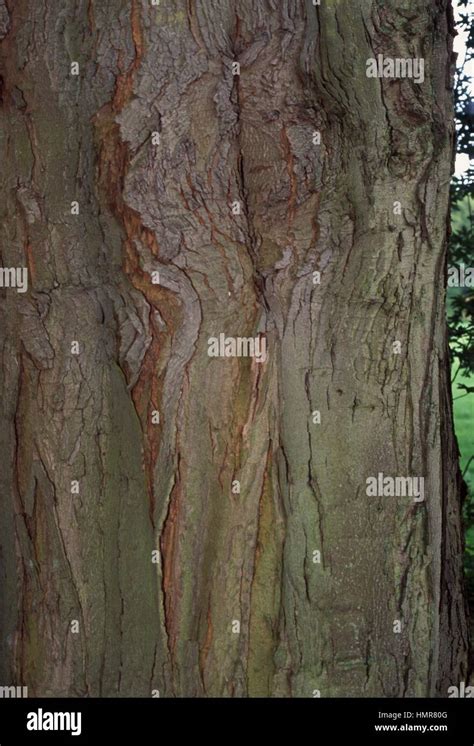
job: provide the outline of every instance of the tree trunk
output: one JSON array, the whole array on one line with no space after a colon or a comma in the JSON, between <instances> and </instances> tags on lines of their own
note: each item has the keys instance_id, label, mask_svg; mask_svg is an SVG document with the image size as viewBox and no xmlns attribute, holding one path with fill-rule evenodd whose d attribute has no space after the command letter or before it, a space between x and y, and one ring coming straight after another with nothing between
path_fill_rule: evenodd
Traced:
<instances>
[{"instance_id":1,"label":"tree trunk","mask_svg":"<svg viewBox=\"0 0 474 746\"><path fill-rule=\"evenodd\" d=\"M460 483L452 421L444 301L448 200L453 151L451 12L449 0L284 0L117 0L113 2L0 0L2 76L2 266L28 268L29 290L2 289L1 559L2 583L0 684L28 685L30 696L391 696L442 696L466 677L467 633L463 592ZM424 60L425 80L366 77L366 62L378 56ZM379 476L424 478L424 498L367 495L367 479ZM210 338L251 338L267 355L210 357Z\"/></svg>"}]
</instances>

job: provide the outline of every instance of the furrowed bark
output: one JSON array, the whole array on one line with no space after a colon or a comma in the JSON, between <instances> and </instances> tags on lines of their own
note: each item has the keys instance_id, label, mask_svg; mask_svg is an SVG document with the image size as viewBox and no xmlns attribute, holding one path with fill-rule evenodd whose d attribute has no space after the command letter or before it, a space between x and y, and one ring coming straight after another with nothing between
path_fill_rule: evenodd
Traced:
<instances>
[{"instance_id":1,"label":"furrowed bark","mask_svg":"<svg viewBox=\"0 0 474 746\"><path fill-rule=\"evenodd\" d=\"M29 293L2 290L2 521L0 537L4 602L0 611L1 682L28 685L30 695L59 696L253 696L447 696L447 687L467 679L467 632L463 592L460 482L452 420L444 308L446 230L453 147L451 9L447 0L323 0L316 8L310 0L162 0L158 7L145 0L0 2L2 78L2 266L29 266ZM426 501L366 496L366 479L379 474L424 476ZM366 59L378 56L425 59L425 82L366 78ZM266 340L268 359L208 357L208 339L222 334ZM71 481L80 481L80 495L71 494Z\"/></svg>"}]
</instances>

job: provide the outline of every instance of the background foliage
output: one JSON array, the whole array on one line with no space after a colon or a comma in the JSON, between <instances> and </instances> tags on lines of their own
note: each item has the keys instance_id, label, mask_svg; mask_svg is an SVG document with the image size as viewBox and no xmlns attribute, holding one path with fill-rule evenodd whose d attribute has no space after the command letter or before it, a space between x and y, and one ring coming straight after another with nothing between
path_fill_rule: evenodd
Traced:
<instances>
[{"instance_id":1,"label":"background foliage","mask_svg":"<svg viewBox=\"0 0 474 746\"><path fill-rule=\"evenodd\" d=\"M466 548L465 565L471 606L474 607L474 317L474 288L448 288L448 319L452 360L452 380L454 407L455 428L461 455L461 468L466 484L467 493L464 504L464 511L466 530ZM468 11L470 0L459 0L458 7L460 14L458 28L467 32L467 52L462 64L457 69L455 96L457 141L457 152L468 155L471 165L461 176L453 179L451 190L451 231L449 258L449 266L474 266L473 228L474 218L474 170L471 164L474 151L473 125L474 119L474 102L471 97L471 79L467 70L473 59L474 41L473 14Z\"/></svg>"}]
</instances>

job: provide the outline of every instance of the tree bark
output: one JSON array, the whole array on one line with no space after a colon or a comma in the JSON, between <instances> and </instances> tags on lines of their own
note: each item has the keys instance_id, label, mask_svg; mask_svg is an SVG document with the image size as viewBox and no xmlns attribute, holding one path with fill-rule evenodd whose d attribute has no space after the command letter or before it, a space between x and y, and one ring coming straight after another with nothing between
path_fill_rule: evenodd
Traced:
<instances>
[{"instance_id":1,"label":"tree bark","mask_svg":"<svg viewBox=\"0 0 474 746\"><path fill-rule=\"evenodd\" d=\"M58 1L0 0L2 79L2 266L28 268L29 292L2 289L1 559L2 579L0 684L27 685L31 696L338 696L447 696L447 687L467 679L467 631L463 590L460 482L452 420L444 303L449 186L453 154L451 8L448 0L320 0L161 0ZM366 495L366 479L377 474L424 477L425 501ZM425 80L367 78L365 61L378 55L425 60ZM265 339L266 362L250 357L208 357L208 339L221 335Z\"/></svg>"}]
</instances>

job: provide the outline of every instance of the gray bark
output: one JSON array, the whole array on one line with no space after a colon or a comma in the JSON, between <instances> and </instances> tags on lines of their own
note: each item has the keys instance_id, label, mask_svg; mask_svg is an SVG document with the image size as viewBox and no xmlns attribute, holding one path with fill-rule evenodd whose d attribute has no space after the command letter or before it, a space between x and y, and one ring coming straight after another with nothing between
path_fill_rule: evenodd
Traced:
<instances>
[{"instance_id":1,"label":"gray bark","mask_svg":"<svg viewBox=\"0 0 474 746\"><path fill-rule=\"evenodd\" d=\"M2 290L1 555L2 586L0 683L24 685L36 696L180 696L372 696L447 696L447 687L465 680L467 653L457 455L452 423L444 309L446 231L453 146L451 12L448 0L322 0L318 8L309 0L161 0L47 1L0 0L2 78L1 161L2 266L29 268L29 291ZM424 476L426 501L366 496L366 479L378 475ZM425 81L366 78L366 60L379 55L425 59ZM208 338L222 334L266 339L268 359L208 357Z\"/></svg>"}]
</instances>

